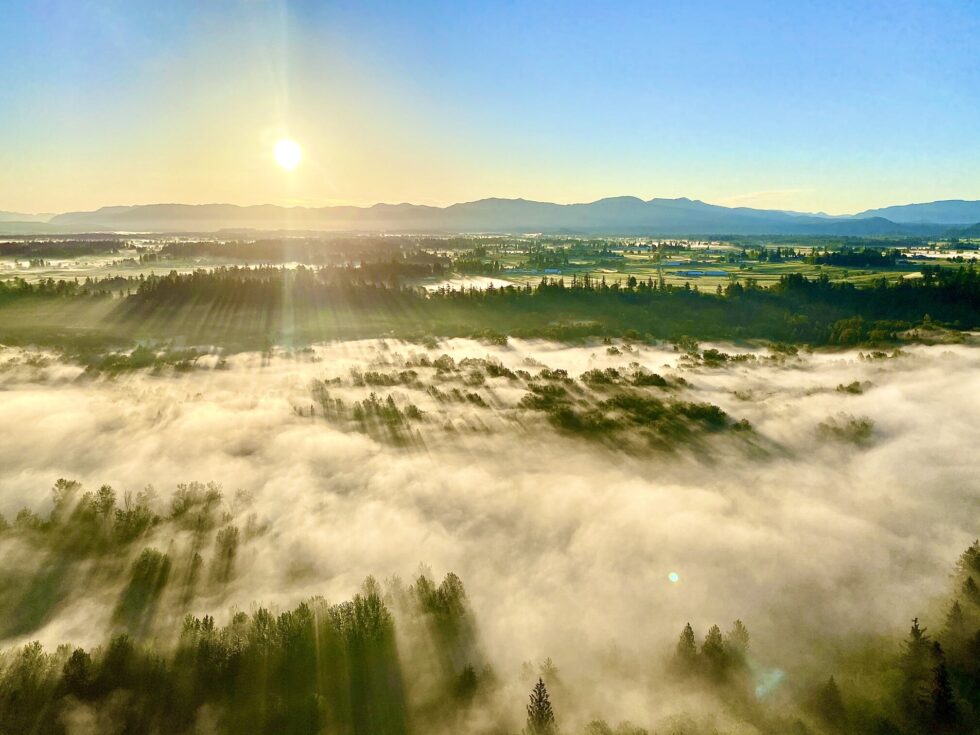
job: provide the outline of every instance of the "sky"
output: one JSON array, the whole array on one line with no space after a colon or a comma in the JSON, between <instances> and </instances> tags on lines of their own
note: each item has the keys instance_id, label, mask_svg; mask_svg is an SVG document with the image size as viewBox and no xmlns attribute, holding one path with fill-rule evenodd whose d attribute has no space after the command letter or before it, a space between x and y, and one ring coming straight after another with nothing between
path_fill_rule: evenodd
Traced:
<instances>
[{"instance_id":1,"label":"sky","mask_svg":"<svg viewBox=\"0 0 980 735\"><path fill-rule=\"evenodd\" d=\"M885 205L953 198L980 199L980 5L974 2L790 2L747 0L740 2L501 2L493 1L336 2L329 0L169 0L0 0L0 211L55 212L158 202L310 205L405 202L442 205L492 196L579 203L608 196L687 197L733 206L850 213ZM303 162L292 172L276 166L272 147L285 136L302 146Z\"/></svg>"}]
</instances>

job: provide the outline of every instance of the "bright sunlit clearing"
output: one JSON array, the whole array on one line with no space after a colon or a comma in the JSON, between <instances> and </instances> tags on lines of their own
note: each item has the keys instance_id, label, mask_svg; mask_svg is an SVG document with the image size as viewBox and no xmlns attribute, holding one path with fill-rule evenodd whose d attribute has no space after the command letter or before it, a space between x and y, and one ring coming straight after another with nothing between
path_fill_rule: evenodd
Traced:
<instances>
[{"instance_id":1,"label":"bright sunlit clearing","mask_svg":"<svg viewBox=\"0 0 980 735\"><path fill-rule=\"evenodd\" d=\"M302 159L302 150L296 142L287 138L283 138L276 142L274 149L274 157L278 165L286 171L291 171L298 166Z\"/></svg>"}]
</instances>

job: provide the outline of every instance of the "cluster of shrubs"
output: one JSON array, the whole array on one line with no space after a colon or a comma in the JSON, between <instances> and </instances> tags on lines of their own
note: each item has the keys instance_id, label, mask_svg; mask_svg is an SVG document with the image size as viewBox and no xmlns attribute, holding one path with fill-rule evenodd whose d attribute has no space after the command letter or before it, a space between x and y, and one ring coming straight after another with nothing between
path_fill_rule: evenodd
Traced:
<instances>
[{"instance_id":1,"label":"cluster of shrubs","mask_svg":"<svg viewBox=\"0 0 980 735\"><path fill-rule=\"evenodd\" d=\"M159 372L168 367L178 372L187 372L195 369L197 360L205 353L195 349L175 349L155 350L143 345L139 345L130 352L109 352L83 357L82 361L85 365L87 373L101 373L113 375L138 370L148 370Z\"/></svg>"},{"instance_id":2,"label":"cluster of shrubs","mask_svg":"<svg viewBox=\"0 0 980 735\"><path fill-rule=\"evenodd\" d=\"M368 371L362 372L352 369L351 376L351 384L356 387L370 386L375 387L391 387L401 385L420 387L418 379L418 373L414 370L409 369L390 373L375 371Z\"/></svg>"},{"instance_id":3,"label":"cluster of shrubs","mask_svg":"<svg viewBox=\"0 0 980 735\"><path fill-rule=\"evenodd\" d=\"M624 390L595 403L575 400L565 385L551 383L535 384L528 385L529 391L522 399L519 405L524 408L545 413L550 423L564 432L598 440L616 440L619 444L626 434L645 437L649 446L664 449L671 449L682 443L694 441L706 433L726 431L749 432L751 428L747 421L736 421L714 404L662 399L648 394L630 390ZM606 379L604 372L599 377Z\"/></svg>"},{"instance_id":4,"label":"cluster of shrubs","mask_svg":"<svg viewBox=\"0 0 980 735\"><path fill-rule=\"evenodd\" d=\"M323 416L332 423L396 443L408 441L410 437L408 431L413 423L422 421L424 417L423 412L413 403L400 408L391 394L382 399L373 391L364 399L347 402L340 398L333 397L327 387L330 381L315 381L311 389L311 393ZM311 405L311 413L315 413L315 407Z\"/></svg>"},{"instance_id":5,"label":"cluster of shrubs","mask_svg":"<svg viewBox=\"0 0 980 735\"><path fill-rule=\"evenodd\" d=\"M427 393L440 402L445 402L468 403L483 408L490 407L486 401L479 393L473 392L464 392L457 388L452 388L445 392L434 386L427 387Z\"/></svg>"},{"instance_id":6,"label":"cluster of shrubs","mask_svg":"<svg viewBox=\"0 0 980 735\"><path fill-rule=\"evenodd\" d=\"M20 510L11 524L0 517L0 563L3 585L0 589L0 636L22 635L35 629L72 604L77 596L85 593L78 580L114 578L129 575L119 594L112 618L113 625L134 635L149 634L156 622L157 604L167 586L180 585L175 594L186 603L204 592L217 592L233 578L240 544L263 532L255 514L248 514L240 531L235 516L226 508L220 488L212 483L179 484L165 511L159 510L152 488L125 497L120 505L114 490L106 484L93 492L84 490L78 482L61 479L53 487L52 507L46 518L27 508ZM158 537L168 538L166 554L146 545ZM173 544L180 536L188 539L186 550ZM16 562L26 555L37 563L32 566ZM241 495L235 501L246 505L248 497Z\"/></svg>"},{"instance_id":7,"label":"cluster of shrubs","mask_svg":"<svg viewBox=\"0 0 980 735\"><path fill-rule=\"evenodd\" d=\"M856 417L841 413L837 416L829 418L817 425L817 433L823 439L865 447L870 445L874 438L874 421L867 417ZM844 392L852 393L856 391L845 385Z\"/></svg>"},{"instance_id":8,"label":"cluster of shrubs","mask_svg":"<svg viewBox=\"0 0 980 735\"><path fill-rule=\"evenodd\" d=\"M687 384L683 379L675 379L669 381L660 375L638 368L629 375L616 368L611 367L603 369L590 369L580 376L582 382L594 388L604 386L629 384L638 387L648 387L667 388Z\"/></svg>"}]
</instances>

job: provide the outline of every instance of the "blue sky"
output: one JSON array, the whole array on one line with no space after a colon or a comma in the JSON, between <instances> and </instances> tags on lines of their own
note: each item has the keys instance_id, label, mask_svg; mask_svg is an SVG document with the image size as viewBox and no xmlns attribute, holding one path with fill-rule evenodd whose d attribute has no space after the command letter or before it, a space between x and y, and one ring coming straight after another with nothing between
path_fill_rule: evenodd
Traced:
<instances>
[{"instance_id":1,"label":"blue sky","mask_svg":"<svg viewBox=\"0 0 980 735\"><path fill-rule=\"evenodd\" d=\"M495 195L569 202L615 195L686 196L724 204L848 212L881 205L946 198L980 198L980 5L973 2L810 3L806 2L426 2L399 3L230 0L147 2L0 0L0 210L49 211L157 201L313 204L406 201L441 204ZM304 147L304 163L289 174L276 168L270 154L274 141L287 134Z\"/></svg>"}]
</instances>

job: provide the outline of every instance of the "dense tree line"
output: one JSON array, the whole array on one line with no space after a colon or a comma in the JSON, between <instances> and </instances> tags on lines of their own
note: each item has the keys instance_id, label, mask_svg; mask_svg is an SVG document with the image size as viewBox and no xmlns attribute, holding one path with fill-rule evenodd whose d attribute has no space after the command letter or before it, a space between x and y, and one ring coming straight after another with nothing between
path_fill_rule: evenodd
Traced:
<instances>
[{"instance_id":1,"label":"dense tree line","mask_svg":"<svg viewBox=\"0 0 980 735\"><path fill-rule=\"evenodd\" d=\"M632 279L619 283L600 278L546 279L536 286L457 290L448 289L429 294L406 288L391 288L305 269L295 271L224 269L211 272L153 277L141 281L133 299L134 305L159 306L211 300L275 308L288 298L294 303L325 308L338 303L352 307L398 309L439 318L465 320L474 311L490 311L490 323L496 311L504 319L514 311L551 317L583 317L610 327L658 330L658 322L670 327L691 325L691 332L713 332L723 336L782 336L802 341L841 343L865 341L874 330L886 338L900 328L923 322L926 317L965 329L980 324L980 275L973 266L955 270L925 266L922 279L909 279L893 284L881 279L868 289L830 280L826 276L813 280L798 274L785 275L772 287L764 290L751 283L731 283L721 295L701 294L691 289ZM625 317L635 317L633 325Z\"/></svg>"},{"instance_id":2,"label":"dense tree line","mask_svg":"<svg viewBox=\"0 0 980 735\"><path fill-rule=\"evenodd\" d=\"M453 271L465 275L497 275L504 269L498 259L487 259L484 247L469 252L465 252L454 258L452 262Z\"/></svg>"},{"instance_id":3,"label":"dense tree line","mask_svg":"<svg viewBox=\"0 0 980 735\"><path fill-rule=\"evenodd\" d=\"M762 262L779 263L789 259L798 257L798 253L794 249L778 247L770 249L764 246L756 250L742 251L742 259L753 259Z\"/></svg>"},{"instance_id":4,"label":"dense tree line","mask_svg":"<svg viewBox=\"0 0 980 735\"><path fill-rule=\"evenodd\" d=\"M211 616L187 616L172 652L122 633L94 651L66 646L48 654L35 642L7 654L0 678L0 733L66 733L73 714L98 713L119 733L192 733L205 723L220 733L351 733L361 735L396 735L410 732L408 695L391 608L401 609L413 625L427 628L428 645L447 658L448 677L439 684L439 699L412 703L434 721L472 700L487 674L459 639L470 633L457 631L469 613L464 590L452 574L438 587L423 576L407 592L386 593L370 578L350 601L332 605L317 597L278 614L264 607L234 614L226 625L219 627ZM463 665L451 660L456 652Z\"/></svg>"},{"instance_id":5,"label":"dense tree line","mask_svg":"<svg viewBox=\"0 0 980 735\"><path fill-rule=\"evenodd\" d=\"M194 259L205 258L244 263L263 263L267 264L300 263L312 266L324 265L365 267L386 265L390 268L401 268L406 276L437 275L444 272L449 260L418 247L413 240L402 238L361 237L320 239L300 238L266 239L251 241L182 241L165 243L157 253L159 259Z\"/></svg>"},{"instance_id":6,"label":"dense tree line","mask_svg":"<svg viewBox=\"0 0 980 735\"><path fill-rule=\"evenodd\" d=\"M20 240L5 242L0 242L0 258L11 258L26 259L55 257L60 258L70 258L88 255L116 254L125 249L129 249L128 241L116 239L60 239L48 240Z\"/></svg>"},{"instance_id":7,"label":"dense tree line","mask_svg":"<svg viewBox=\"0 0 980 735\"><path fill-rule=\"evenodd\" d=\"M26 298L36 298L48 300L56 298L79 297L109 297L119 290L120 285L138 285L127 279L93 279L87 278L83 281L46 278L31 282L19 277L0 281L0 304Z\"/></svg>"},{"instance_id":8,"label":"dense tree line","mask_svg":"<svg viewBox=\"0 0 980 735\"><path fill-rule=\"evenodd\" d=\"M896 249L870 248L872 247L856 248L845 247L835 250L814 250L805 260L814 264L861 268L884 268L893 267L898 261L901 256L901 251Z\"/></svg>"},{"instance_id":9,"label":"dense tree line","mask_svg":"<svg viewBox=\"0 0 980 735\"><path fill-rule=\"evenodd\" d=\"M922 279L906 279L894 284L881 279L868 289L822 277L814 281L796 273L784 276L770 289L761 289L751 283L731 283L720 296L633 278L621 283L600 278L546 279L536 286L441 291L430 295L406 288L391 288L302 269L291 275L280 271L233 269L149 278L141 282L134 296L135 303L157 305L220 299L224 302L276 306L289 296L295 303L324 308L340 303L346 306L400 309L440 319L466 321L477 311L492 325L495 311L508 328L514 311L532 319L535 315L593 321L612 332L631 328L663 336L700 332L726 337L781 337L792 341L843 344L893 337L896 331L929 319L968 329L980 324L980 273L972 266L954 270L925 266Z\"/></svg>"},{"instance_id":10,"label":"dense tree line","mask_svg":"<svg viewBox=\"0 0 980 735\"><path fill-rule=\"evenodd\" d=\"M719 235L717 239L745 249L757 249L774 245L825 251L832 251L847 248L854 250L861 249L905 249L930 246L929 238L910 236L891 237L887 236L866 237L862 236L831 236L827 235L811 236L787 235L747 236L725 236Z\"/></svg>"},{"instance_id":11,"label":"dense tree line","mask_svg":"<svg viewBox=\"0 0 980 735\"><path fill-rule=\"evenodd\" d=\"M208 240L167 242L159 250L160 256L174 258L202 258L207 257L247 262L283 263L295 261L313 265L355 262L364 259L390 259L401 254L404 248L412 246L401 238L360 237L307 238L293 237L289 238L267 238L256 240Z\"/></svg>"},{"instance_id":12,"label":"dense tree line","mask_svg":"<svg viewBox=\"0 0 980 735\"><path fill-rule=\"evenodd\" d=\"M228 267L190 273L90 281L0 281L0 302L29 299L70 299L93 294L132 294L117 301L109 321L92 327L117 329L121 335L138 328L142 337L165 338L178 326L181 334L220 345L242 339L274 344L283 339L284 324L292 330L291 340L388 334L409 337L426 335L465 336L488 334L573 339L594 335L676 339L686 335L702 339L762 339L793 343L845 345L892 341L909 328L926 325L968 330L980 325L980 274L972 265L955 269L923 266L922 277L891 283L882 278L869 287L794 274L786 275L770 288L735 281L709 295L687 285L679 288L659 280L630 277L620 282L600 277L545 278L537 285L479 289L445 289L429 292L376 279L370 272L351 268L297 269Z\"/></svg>"}]
</instances>

